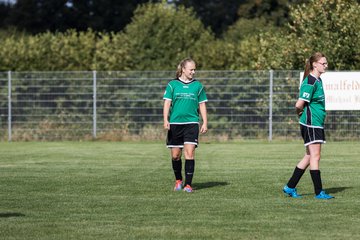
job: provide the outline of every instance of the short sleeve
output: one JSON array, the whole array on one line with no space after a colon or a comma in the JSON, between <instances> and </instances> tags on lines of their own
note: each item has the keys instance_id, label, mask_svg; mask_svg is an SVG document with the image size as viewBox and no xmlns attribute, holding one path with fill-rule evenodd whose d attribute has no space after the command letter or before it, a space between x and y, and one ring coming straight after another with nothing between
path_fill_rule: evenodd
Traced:
<instances>
[{"instance_id":1,"label":"short sleeve","mask_svg":"<svg viewBox=\"0 0 360 240\"><path fill-rule=\"evenodd\" d=\"M169 83L166 88L165 92L164 93L163 99L172 100L173 98L173 89L170 84L171 83Z\"/></svg>"},{"instance_id":2,"label":"short sleeve","mask_svg":"<svg viewBox=\"0 0 360 240\"><path fill-rule=\"evenodd\" d=\"M314 91L314 85L309 85L311 84L304 83L303 85L302 83L300 90L299 99L303 100L307 102L310 102L312 98Z\"/></svg>"},{"instance_id":3,"label":"short sleeve","mask_svg":"<svg viewBox=\"0 0 360 240\"><path fill-rule=\"evenodd\" d=\"M203 86L202 85L200 90L198 100L199 98L199 103L203 102L207 102L208 100L206 94L206 92Z\"/></svg>"}]
</instances>

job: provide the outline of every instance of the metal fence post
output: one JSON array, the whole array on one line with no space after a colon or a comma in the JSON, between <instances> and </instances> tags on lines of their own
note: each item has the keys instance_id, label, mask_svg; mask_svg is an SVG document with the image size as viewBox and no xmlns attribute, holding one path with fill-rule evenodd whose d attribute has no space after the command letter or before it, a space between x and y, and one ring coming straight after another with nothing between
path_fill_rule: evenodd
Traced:
<instances>
[{"instance_id":1,"label":"metal fence post","mask_svg":"<svg viewBox=\"0 0 360 240\"><path fill-rule=\"evenodd\" d=\"M93 72L93 138L96 138L97 127L96 114L97 108L96 110L97 100L97 91L96 87L97 83L96 84L97 73L95 69Z\"/></svg>"},{"instance_id":2,"label":"metal fence post","mask_svg":"<svg viewBox=\"0 0 360 240\"><path fill-rule=\"evenodd\" d=\"M11 71L8 71L8 141L11 142L12 140L12 118L11 111L12 113L11 104L12 104L11 100L12 96L11 95L12 93L11 88L12 90L11 77Z\"/></svg>"},{"instance_id":3,"label":"metal fence post","mask_svg":"<svg viewBox=\"0 0 360 240\"><path fill-rule=\"evenodd\" d=\"M269 141L272 141L272 124L273 104L273 70L270 70L269 73L270 74L269 79L269 112Z\"/></svg>"}]
</instances>

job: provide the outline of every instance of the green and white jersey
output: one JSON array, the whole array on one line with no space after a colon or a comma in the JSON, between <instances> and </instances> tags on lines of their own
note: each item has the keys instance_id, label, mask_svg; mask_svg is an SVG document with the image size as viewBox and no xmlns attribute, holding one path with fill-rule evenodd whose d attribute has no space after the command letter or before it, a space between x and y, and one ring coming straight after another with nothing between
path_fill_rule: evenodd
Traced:
<instances>
[{"instance_id":1,"label":"green and white jersey","mask_svg":"<svg viewBox=\"0 0 360 240\"><path fill-rule=\"evenodd\" d=\"M300 90L299 99L304 100L305 104L304 110L300 118L299 123L305 126L319 128L323 128L326 115L325 106L325 96L321 79L309 74L303 81L301 85Z\"/></svg>"},{"instance_id":2,"label":"green and white jersey","mask_svg":"<svg viewBox=\"0 0 360 240\"><path fill-rule=\"evenodd\" d=\"M167 86L164 94L163 99L172 101L171 105L170 114L170 124L184 124L199 123L199 103L205 102L209 101L207 99L205 90L203 86L199 81L195 80L185 83L178 79L170 81Z\"/></svg>"}]
</instances>

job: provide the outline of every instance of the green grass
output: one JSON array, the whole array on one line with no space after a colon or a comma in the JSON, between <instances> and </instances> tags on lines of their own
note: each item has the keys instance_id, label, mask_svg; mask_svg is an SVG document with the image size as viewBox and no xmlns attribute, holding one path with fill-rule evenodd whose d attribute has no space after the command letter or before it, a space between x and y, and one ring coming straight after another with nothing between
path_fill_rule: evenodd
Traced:
<instances>
[{"instance_id":1,"label":"green grass","mask_svg":"<svg viewBox=\"0 0 360 240\"><path fill-rule=\"evenodd\" d=\"M196 153L196 169L193 184L195 190L193 194L172 191L174 181L169 154L163 143L83 142L0 142L0 239L183 239L360 239L360 176L359 152L360 142L331 142L324 145L321 165L324 188L337 198L327 201L315 200L310 175L306 172L298 187L298 192L304 195L304 199L291 199L284 196L280 190L289 178L298 160L302 157L303 149L301 142L252 142L201 144Z\"/></svg>"}]
</instances>

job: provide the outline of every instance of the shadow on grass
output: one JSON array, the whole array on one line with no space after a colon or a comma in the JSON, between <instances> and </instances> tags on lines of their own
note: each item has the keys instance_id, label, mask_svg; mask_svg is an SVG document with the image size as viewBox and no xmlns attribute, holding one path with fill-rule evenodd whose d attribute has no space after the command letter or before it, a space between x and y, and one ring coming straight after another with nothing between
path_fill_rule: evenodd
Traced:
<instances>
[{"instance_id":1,"label":"shadow on grass","mask_svg":"<svg viewBox=\"0 0 360 240\"><path fill-rule=\"evenodd\" d=\"M332 194L344 191L344 190L354 188L352 187L338 187L334 188L326 188L324 189L326 193L331 194ZM310 195L314 195L314 193L306 193L304 194L300 194L304 196Z\"/></svg>"},{"instance_id":2,"label":"shadow on grass","mask_svg":"<svg viewBox=\"0 0 360 240\"><path fill-rule=\"evenodd\" d=\"M219 186L225 186L229 184L226 182L205 182L203 183L195 183L192 185L194 189L198 190L208 188Z\"/></svg>"},{"instance_id":3,"label":"shadow on grass","mask_svg":"<svg viewBox=\"0 0 360 240\"><path fill-rule=\"evenodd\" d=\"M11 212L5 213L1 213L0 211L0 218L4 218L17 217L24 217L25 215L21 213Z\"/></svg>"},{"instance_id":4,"label":"shadow on grass","mask_svg":"<svg viewBox=\"0 0 360 240\"><path fill-rule=\"evenodd\" d=\"M335 193L345 191L343 190L354 188L352 187L337 187L335 188L327 188L324 190L328 193Z\"/></svg>"}]
</instances>

